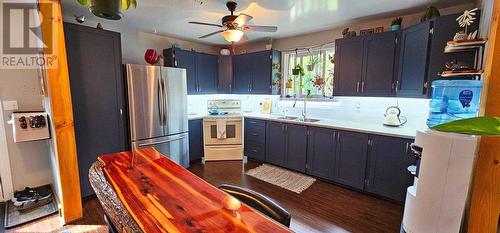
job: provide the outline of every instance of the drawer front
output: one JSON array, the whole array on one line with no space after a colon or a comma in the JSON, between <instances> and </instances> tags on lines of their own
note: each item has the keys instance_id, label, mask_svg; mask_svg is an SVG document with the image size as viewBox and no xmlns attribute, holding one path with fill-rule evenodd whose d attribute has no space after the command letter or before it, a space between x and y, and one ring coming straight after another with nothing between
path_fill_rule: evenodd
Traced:
<instances>
[{"instance_id":1,"label":"drawer front","mask_svg":"<svg viewBox=\"0 0 500 233\"><path fill-rule=\"evenodd\" d=\"M244 152L245 150L245 156L262 161L266 160L265 159L265 148L264 144L254 143L256 142L251 142L247 144L245 144Z\"/></svg>"},{"instance_id":2,"label":"drawer front","mask_svg":"<svg viewBox=\"0 0 500 233\"><path fill-rule=\"evenodd\" d=\"M265 127L255 126L245 127L245 141L252 141L257 142L265 145L266 131Z\"/></svg>"},{"instance_id":3,"label":"drawer front","mask_svg":"<svg viewBox=\"0 0 500 233\"><path fill-rule=\"evenodd\" d=\"M250 127L257 126L264 127L266 126L266 122L265 120L253 119L245 119L245 127Z\"/></svg>"}]
</instances>

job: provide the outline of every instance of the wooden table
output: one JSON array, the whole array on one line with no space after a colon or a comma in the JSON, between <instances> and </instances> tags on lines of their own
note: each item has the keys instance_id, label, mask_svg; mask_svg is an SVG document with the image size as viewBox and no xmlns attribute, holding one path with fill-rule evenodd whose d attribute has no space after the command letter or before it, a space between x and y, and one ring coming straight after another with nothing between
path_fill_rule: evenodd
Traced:
<instances>
[{"instance_id":1,"label":"wooden table","mask_svg":"<svg viewBox=\"0 0 500 233\"><path fill-rule=\"evenodd\" d=\"M101 155L89 171L89 177L92 185L105 211L119 230L123 232L239 232L269 232L276 233L292 231L244 204L239 205L237 200L201 179L152 148L147 148L133 151ZM231 206L239 207L235 211Z\"/></svg>"}]
</instances>

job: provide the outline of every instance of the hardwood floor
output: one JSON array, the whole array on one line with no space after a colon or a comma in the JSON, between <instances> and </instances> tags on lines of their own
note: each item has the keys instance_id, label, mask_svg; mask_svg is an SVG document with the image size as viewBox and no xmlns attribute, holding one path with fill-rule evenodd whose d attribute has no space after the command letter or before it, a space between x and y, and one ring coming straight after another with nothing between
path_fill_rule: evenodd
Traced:
<instances>
[{"instance_id":1,"label":"hardwood floor","mask_svg":"<svg viewBox=\"0 0 500 233\"><path fill-rule=\"evenodd\" d=\"M190 171L216 186L223 183L235 184L255 190L276 200L292 214L291 229L297 232L371 232L399 232L402 215L403 207L399 205L337 186L323 181L317 181L300 195L245 175L244 171L261 165L256 162L250 161L243 167L241 162L236 161L208 162L204 165L200 163L194 164L189 168ZM102 219L103 211L97 199L93 198L83 202L84 218L63 227L59 224L60 219L57 214L36 221L23 226L8 230L7 233L17 232L21 233L44 232L78 232L107 233L107 227Z\"/></svg>"},{"instance_id":2,"label":"hardwood floor","mask_svg":"<svg viewBox=\"0 0 500 233\"><path fill-rule=\"evenodd\" d=\"M277 201L292 214L292 220L290 228L296 232L399 232L403 210L403 206L350 190L319 180L306 190L298 194L245 175L244 171L261 165L257 162L249 161L242 170L242 163L237 161L225 161L223 162L208 162L204 165L200 163L191 165L189 170L215 186L224 183L234 184L249 188L266 195Z\"/></svg>"}]
</instances>

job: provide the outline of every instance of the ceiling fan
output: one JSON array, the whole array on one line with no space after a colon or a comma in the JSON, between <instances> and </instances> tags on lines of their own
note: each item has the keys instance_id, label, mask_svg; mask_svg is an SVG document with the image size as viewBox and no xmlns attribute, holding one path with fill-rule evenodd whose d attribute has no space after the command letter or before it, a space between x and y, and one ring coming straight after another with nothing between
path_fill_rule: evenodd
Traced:
<instances>
[{"instance_id":1,"label":"ceiling fan","mask_svg":"<svg viewBox=\"0 0 500 233\"><path fill-rule=\"evenodd\" d=\"M194 22L192 21L188 23L202 25L213 26L221 28L221 30L199 37L201 39L220 33L222 33L224 37L227 41L232 43L237 42L242 38L247 38L243 35L245 31L277 32L277 26L267 26L247 25L247 23L254 18L250 15L244 14L235 15L232 13L236 10L237 3L233 1L227 1L226 5L231 14L223 17L221 25L209 23L199 22Z\"/></svg>"}]
</instances>

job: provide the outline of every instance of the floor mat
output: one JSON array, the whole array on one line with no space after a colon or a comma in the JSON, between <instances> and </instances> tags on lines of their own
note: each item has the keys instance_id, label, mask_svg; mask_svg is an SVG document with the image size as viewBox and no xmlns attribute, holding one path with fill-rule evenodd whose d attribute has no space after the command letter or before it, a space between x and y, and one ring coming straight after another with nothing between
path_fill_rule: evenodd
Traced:
<instances>
[{"instance_id":1,"label":"floor mat","mask_svg":"<svg viewBox=\"0 0 500 233\"><path fill-rule=\"evenodd\" d=\"M10 201L7 202L5 213L6 214L5 218L5 222L3 225L6 229L21 225L22 224L27 223L40 218L53 214L58 212L58 208L54 198L51 197L51 201L47 204L28 210L18 211L14 205L14 203Z\"/></svg>"},{"instance_id":2,"label":"floor mat","mask_svg":"<svg viewBox=\"0 0 500 233\"><path fill-rule=\"evenodd\" d=\"M286 189L299 194L305 190L313 184L317 180L309 176L282 168L274 166L267 164L263 164L263 165L247 171L246 174L261 180L272 184Z\"/></svg>"}]
</instances>

